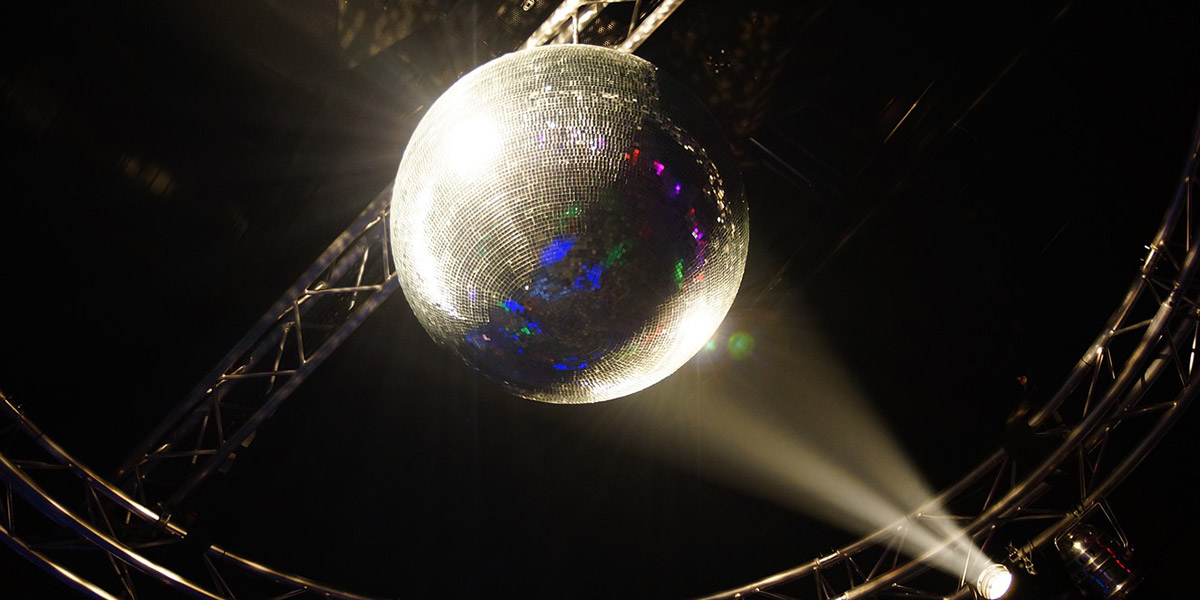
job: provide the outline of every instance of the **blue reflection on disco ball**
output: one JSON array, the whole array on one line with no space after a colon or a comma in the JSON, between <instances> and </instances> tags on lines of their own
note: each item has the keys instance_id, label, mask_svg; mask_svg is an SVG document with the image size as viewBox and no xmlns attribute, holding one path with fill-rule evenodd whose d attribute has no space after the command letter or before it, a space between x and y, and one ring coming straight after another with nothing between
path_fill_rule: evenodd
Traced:
<instances>
[{"instance_id":1,"label":"blue reflection on disco ball","mask_svg":"<svg viewBox=\"0 0 1200 600\"><path fill-rule=\"evenodd\" d=\"M743 274L748 244L748 211L741 183L728 155L728 144L699 100L643 59L611 49L581 45L554 45L508 54L479 67L458 81L430 107L411 139L399 167L391 207L391 246L403 289L416 316L434 340L516 395L545 402L588 403L620 397L646 388L677 370L711 338L733 302Z\"/></svg>"}]
</instances>

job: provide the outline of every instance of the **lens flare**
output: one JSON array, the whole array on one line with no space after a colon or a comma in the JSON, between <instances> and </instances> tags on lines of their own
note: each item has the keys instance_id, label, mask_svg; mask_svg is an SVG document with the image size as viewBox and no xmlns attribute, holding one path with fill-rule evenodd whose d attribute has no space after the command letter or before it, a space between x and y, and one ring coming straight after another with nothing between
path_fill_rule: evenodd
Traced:
<instances>
[{"instance_id":1,"label":"lens flare","mask_svg":"<svg viewBox=\"0 0 1200 600\"><path fill-rule=\"evenodd\" d=\"M750 356L753 352L755 341L754 337L747 333L739 331L735 333L731 336L727 345L727 349L731 357L737 360L742 360Z\"/></svg>"}]
</instances>

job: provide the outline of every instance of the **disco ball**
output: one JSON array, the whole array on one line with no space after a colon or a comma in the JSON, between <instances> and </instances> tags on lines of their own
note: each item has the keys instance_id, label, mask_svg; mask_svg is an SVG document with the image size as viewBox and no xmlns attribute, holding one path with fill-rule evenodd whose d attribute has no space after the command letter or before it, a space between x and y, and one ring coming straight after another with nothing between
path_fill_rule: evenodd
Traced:
<instances>
[{"instance_id":1,"label":"disco ball","mask_svg":"<svg viewBox=\"0 0 1200 600\"><path fill-rule=\"evenodd\" d=\"M436 342L453 351L478 371L523 398L556 403L598 402L634 393L670 375L694 355L715 332L734 299L743 274L748 244L748 211L741 182L728 155L728 145L704 107L692 95L642 58L607 48L582 45L553 45L512 53L485 64L461 78L434 103L415 130L399 167L390 210L391 247L402 287L417 318Z\"/></svg>"}]
</instances>

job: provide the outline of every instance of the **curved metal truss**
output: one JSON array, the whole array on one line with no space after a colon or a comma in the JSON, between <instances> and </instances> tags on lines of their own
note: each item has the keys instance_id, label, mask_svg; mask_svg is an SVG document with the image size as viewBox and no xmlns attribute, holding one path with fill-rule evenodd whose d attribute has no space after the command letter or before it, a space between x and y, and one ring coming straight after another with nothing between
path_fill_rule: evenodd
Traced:
<instances>
[{"instance_id":1,"label":"curved metal truss","mask_svg":"<svg viewBox=\"0 0 1200 600\"><path fill-rule=\"evenodd\" d=\"M213 473L229 468L260 426L322 361L399 286L388 255L386 218L389 194L385 191L351 224L218 365L139 446L110 481L79 462L28 420L17 405L0 395L0 410L11 422L0 439L0 538L18 553L74 589L96 599L136 598L146 586L163 586L187 597L209 599L312 596L357 599L361 596L267 567L192 536L172 518L172 511ZM706 599L755 596L768 598L967 597L974 593L964 580L928 570L928 561L938 550L915 549L905 534L931 520L949 520L988 555L1002 542L1009 563L1028 566L1032 553L1099 510L1112 518L1105 498L1157 444L1200 390L1200 370L1195 363L1200 336L1200 287L1193 282L1200 263L1200 237L1193 234L1197 216L1193 213L1200 135L1198 130L1176 195L1125 298L1054 396L1012 425L1013 440L908 518L822 557L748 585L714 594Z\"/></svg>"},{"instance_id":2,"label":"curved metal truss","mask_svg":"<svg viewBox=\"0 0 1200 600\"><path fill-rule=\"evenodd\" d=\"M313 597L361 600L369 598L270 568L212 544L190 538L187 531L163 515L141 504L69 454L25 417L20 408L0 393L0 411L11 421L0 438L4 451L0 455L0 538L13 550L70 587L90 597L107 600L137 598L140 592L166 587L185 597L212 600L252 597L269 598Z\"/></svg>"},{"instance_id":3,"label":"curved metal truss","mask_svg":"<svg viewBox=\"0 0 1200 600\"><path fill-rule=\"evenodd\" d=\"M324 359L399 286L389 254L386 220L391 191L382 192L261 318L247 334L137 448L111 481L88 468L39 430L14 403L0 393L0 410L11 422L0 450L0 490L4 495L0 510L0 538L18 553L75 590L97 599L136 598L145 586L165 586L186 597L207 599L316 597L361 600L367 598L257 563L193 536L173 519L172 511L214 472L230 469L238 453L250 444L257 430Z\"/></svg>"},{"instance_id":4,"label":"curved metal truss","mask_svg":"<svg viewBox=\"0 0 1200 600\"><path fill-rule=\"evenodd\" d=\"M257 430L358 325L400 286L390 260L387 221L391 189L385 190L350 224L202 381L137 446L110 480L93 471L44 434L15 404L0 392L0 412L13 423L0 431L0 537L11 549L71 588L95 599L136 598L145 585L167 587L184 596L207 599L319 597L353 599L367 598L257 563L189 534L171 514L214 473L227 471L254 438ZM524 46L570 42L608 3L635 2L629 33L618 49L632 53L684 0L649 1L644 15L639 9L642 0L565 0Z\"/></svg>"},{"instance_id":5,"label":"curved metal truss","mask_svg":"<svg viewBox=\"0 0 1200 600\"><path fill-rule=\"evenodd\" d=\"M1200 333L1200 286L1194 281L1200 262L1200 242L1193 205L1198 193L1197 176L1200 128L1198 123L1178 190L1129 290L1100 333L1050 400L1011 422L1009 446L992 454L962 479L904 519L825 556L743 586L706 596L703 600L751 597L841 599L872 597L963 598L975 595L965 574L971 570L967 561L1000 559L1031 572L1033 553L1097 512L1114 519L1105 498L1153 449L1200 391L1200 365L1196 365ZM940 548L929 550L905 542L908 532L932 520L950 520L961 533L994 559L967 556L957 580L929 570L928 561L955 540L947 539ZM1004 539L1008 547L990 550Z\"/></svg>"},{"instance_id":6,"label":"curved metal truss","mask_svg":"<svg viewBox=\"0 0 1200 600\"><path fill-rule=\"evenodd\" d=\"M71 587L94 598L135 598L148 580L193 598L289 597L365 598L250 561L207 542L192 540L168 510L215 469L224 468L284 399L397 285L388 262L385 223L388 196L385 192L346 230L173 414L153 433L120 473L125 489L90 470L46 436L5 397L0 409L11 421L0 461L3 501L0 505L0 537L15 551ZM1007 539L1007 562L1029 568L1032 553L1098 511L1113 517L1104 499L1154 447L1200 390L1197 348L1200 338L1200 287L1193 282L1200 263L1200 237L1192 234L1200 133L1198 129L1179 189L1125 298L1055 395L1013 425L1013 441L906 519L822 557L748 585L714 594L706 599L753 597L779 598L966 597L974 593L965 580L927 570L934 549L922 554L905 540L908 531L928 520L950 520L986 554ZM147 498L168 511L148 507Z\"/></svg>"}]
</instances>

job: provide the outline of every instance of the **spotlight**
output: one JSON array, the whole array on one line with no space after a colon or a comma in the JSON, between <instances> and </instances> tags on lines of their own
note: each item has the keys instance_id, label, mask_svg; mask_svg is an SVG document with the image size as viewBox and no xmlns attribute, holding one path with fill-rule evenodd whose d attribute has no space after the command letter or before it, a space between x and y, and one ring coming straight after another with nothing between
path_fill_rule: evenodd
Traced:
<instances>
[{"instance_id":1,"label":"spotlight","mask_svg":"<svg viewBox=\"0 0 1200 600\"><path fill-rule=\"evenodd\" d=\"M975 587L978 593L987 600L995 600L1004 596L1010 589L1013 579L1012 573L1003 564L994 563L984 569L976 580Z\"/></svg>"},{"instance_id":2,"label":"spotlight","mask_svg":"<svg viewBox=\"0 0 1200 600\"><path fill-rule=\"evenodd\" d=\"M1054 541L1055 545L1073 581L1089 597L1105 599L1124 599L1140 581L1131 566L1127 547L1116 543L1094 526L1081 523Z\"/></svg>"}]
</instances>

